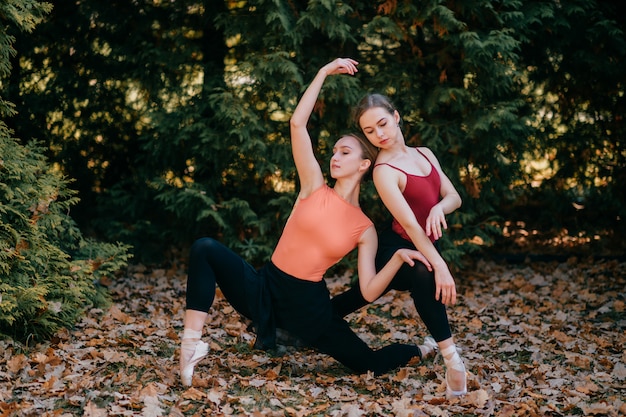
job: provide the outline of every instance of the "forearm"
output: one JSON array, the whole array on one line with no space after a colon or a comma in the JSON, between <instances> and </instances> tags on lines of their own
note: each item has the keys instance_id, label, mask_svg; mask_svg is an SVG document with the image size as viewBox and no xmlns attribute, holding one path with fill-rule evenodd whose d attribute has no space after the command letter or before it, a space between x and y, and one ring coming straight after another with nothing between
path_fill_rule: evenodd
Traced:
<instances>
[{"instance_id":1,"label":"forearm","mask_svg":"<svg viewBox=\"0 0 626 417\"><path fill-rule=\"evenodd\" d=\"M306 89L291 117L290 124L292 128L305 128L309 118L312 112L324 82L328 74L324 66L318 72L313 80Z\"/></svg>"},{"instance_id":2,"label":"forearm","mask_svg":"<svg viewBox=\"0 0 626 417\"><path fill-rule=\"evenodd\" d=\"M359 283L361 292L365 300L371 302L377 299L387 288L404 262L397 251L382 269L371 278L359 277Z\"/></svg>"},{"instance_id":3,"label":"forearm","mask_svg":"<svg viewBox=\"0 0 626 417\"><path fill-rule=\"evenodd\" d=\"M424 255L435 271L443 268L447 268L447 264L423 229L417 224L410 227L406 227L405 229L416 249Z\"/></svg>"},{"instance_id":4,"label":"forearm","mask_svg":"<svg viewBox=\"0 0 626 417\"><path fill-rule=\"evenodd\" d=\"M453 212L460 207L461 207L462 201L458 193L454 192L455 193L449 193L442 198L437 204L440 206L444 214L449 214Z\"/></svg>"}]
</instances>

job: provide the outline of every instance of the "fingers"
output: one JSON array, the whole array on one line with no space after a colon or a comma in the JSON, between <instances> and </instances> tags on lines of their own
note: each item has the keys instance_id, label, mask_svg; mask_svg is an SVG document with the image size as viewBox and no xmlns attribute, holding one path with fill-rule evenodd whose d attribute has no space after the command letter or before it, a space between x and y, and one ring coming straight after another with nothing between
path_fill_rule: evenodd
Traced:
<instances>
[{"instance_id":1,"label":"fingers","mask_svg":"<svg viewBox=\"0 0 626 417\"><path fill-rule=\"evenodd\" d=\"M432 271L432 266L428 260L421 252L413 250L403 250L400 254L403 261L413 267L415 264L414 259L424 264L429 271Z\"/></svg>"},{"instance_id":2,"label":"fingers","mask_svg":"<svg viewBox=\"0 0 626 417\"><path fill-rule=\"evenodd\" d=\"M443 230L447 229L447 224L445 218L446 217L442 217L440 222L438 222L436 223L437 229L437 234L436 239L441 238L443 235Z\"/></svg>"},{"instance_id":3,"label":"fingers","mask_svg":"<svg viewBox=\"0 0 626 417\"><path fill-rule=\"evenodd\" d=\"M442 237L443 235L443 230L447 229L447 224L445 220L445 216L440 219L434 219L427 224L427 230L427 235L429 235L428 230L430 230L436 240Z\"/></svg>"},{"instance_id":4,"label":"fingers","mask_svg":"<svg viewBox=\"0 0 626 417\"><path fill-rule=\"evenodd\" d=\"M420 252L418 252L418 256L415 258L424 264L430 272L431 270L432 272L432 266L426 257Z\"/></svg>"},{"instance_id":5,"label":"fingers","mask_svg":"<svg viewBox=\"0 0 626 417\"><path fill-rule=\"evenodd\" d=\"M343 62L351 65L355 67L355 69L358 64L358 61L355 60L350 58L339 58L337 59Z\"/></svg>"},{"instance_id":6,"label":"fingers","mask_svg":"<svg viewBox=\"0 0 626 417\"><path fill-rule=\"evenodd\" d=\"M334 61L337 66L337 72L342 73L353 75L358 71L357 67L358 63L357 61L350 58L338 58Z\"/></svg>"},{"instance_id":7,"label":"fingers","mask_svg":"<svg viewBox=\"0 0 626 417\"><path fill-rule=\"evenodd\" d=\"M412 251L399 251L401 259L404 263L406 263L412 267L415 263L413 259L417 259L418 258L417 253L418 255L418 252Z\"/></svg>"},{"instance_id":8,"label":"fingers","mask_svg":"<svg viewBox=\"0 0 626 417\"><path fill-rule=\"evenodd\" d=\"M432 219L430 215L429 217L426 221L426 227L425 231L427 236L433 235L435 239L437 239L442 236L441 228L439 220L434 217L436 216L431 216L433 217Z\"/></svg>"},{"instance_id":9,"label":"fingers","mask_svg":"<svg viewBox=\"0 0 626 417\"><path fill-rule=\"evenodd\" d=\"M457 296L455 286L449 287L445 286L442 288L437 288L436 293L436 299L440 301L445 305L452 305L456 303Z\"/></svg>"},{"instance_id":10,"label":"fingers","mask_svg":"<svg viewBox=\"0 0 626 417\"><path fill-rule=\"evenodd\" d=\"M452 305L456 303L457 297L456 286L453 280L443 280L444 283L439 282L436 278L436 283L435 298L443 304L446 305Z\"/></svg>"},{"instance_id":11,"label":"fingers","mask_svg":"<svg viewBox=\"0 0 626 417\"><path fill-rule=\"evenodd\" d=\"M437 240L443 236L443 230L447 229L447 225L445 217L439 206L434 206L426 221L426 225L425 230L427 236L433 235L434 239Z\"/></svg>"}]
</instances>

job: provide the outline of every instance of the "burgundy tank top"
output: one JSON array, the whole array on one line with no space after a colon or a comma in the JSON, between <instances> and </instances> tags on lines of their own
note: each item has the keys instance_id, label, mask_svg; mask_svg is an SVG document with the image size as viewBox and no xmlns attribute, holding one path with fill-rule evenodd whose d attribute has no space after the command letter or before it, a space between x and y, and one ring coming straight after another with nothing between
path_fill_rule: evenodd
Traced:
<instances>
[{"instance_id":1,"label":"burgundy tank top","mask_svg":"<svg viewBox=\"0 0 626 417\"><path fill-rule=\"evenodd\" d=\"M418 222L423 229L426 230L426 220L433 206L439 202L441 198L440 194L441 180L437 170L430 161L420 150L416 148L419 153L426 158L431 166L431 170L428 175L422 176L410 174L399 168L386 163L377 164L374 166L386 165L399 171L405 174L407 179L405 188L403 195L415 215ZM411 240L407 233L397 220L394 218L392 224L392 229L402 237L407 240ZM434 235L432 234L428 237L434 242Z\"/></svg>"}]
</instances>

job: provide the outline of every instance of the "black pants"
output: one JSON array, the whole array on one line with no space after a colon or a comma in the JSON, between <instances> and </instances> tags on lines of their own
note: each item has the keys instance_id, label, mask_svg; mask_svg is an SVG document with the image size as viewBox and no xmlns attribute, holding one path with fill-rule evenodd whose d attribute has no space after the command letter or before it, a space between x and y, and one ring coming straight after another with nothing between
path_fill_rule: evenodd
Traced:
<instances>
[{"instance_id":1,"label":"black pants","mask_svg":"<svg viewBox=\"0 0 626 417\"><path fill-rule=\"evenodd\" d=\"M416 261L412 268L407 263L402 266L388 287L386 292L392 289L402 291L410 291L417 311L434 339L438 342L450 338L451 333L445 305L435 299L435 286L434 273L429 271L422 263ZM381 269L399 248L405 248L416 249L413 244L390 229L381 233L379 239L379 246L376 261L377 270ZM358 285L354 285L352 288L332 298L332 304L336 312L343 317L368 304L362 295Z\"/></svg>"},{"instance_id":2,"label":"black pants","mask_svg":"<svg viewBox=\"0 0 626 417\"><path fill-rule=\"evenodd\" d=\"M378 375L407 364L410 359L421 354L416 345L392 344L377 350L372 349L352 331L347 322L333 310L325 282L312 282L299 279L284 273L270 263L258 271L233 251L211 238L201 238L193 244L190 255L186 299L188 309L207 312L214 301L216 283L230 303L239 313L257 323L265 321L259 315L266 314L269 307L275 326L283 328L319 351L329 355L357 373L373 372Z\"/></svg>"}]
</instances>

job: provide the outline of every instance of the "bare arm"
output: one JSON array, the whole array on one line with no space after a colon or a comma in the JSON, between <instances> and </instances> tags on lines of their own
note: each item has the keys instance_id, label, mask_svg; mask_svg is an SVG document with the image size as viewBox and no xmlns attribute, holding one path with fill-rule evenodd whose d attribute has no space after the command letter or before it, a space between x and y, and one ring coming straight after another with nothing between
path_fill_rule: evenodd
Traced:
<instances>
[{"instance_id":1,"label":"bare arm","mask_svg":"<svg viewBox=\"0 0 626 417\"><path fill-rule=\"evenodd\" d=\"M450 180L443 171L434 153L428 148L422 147L420 149L428 158L438 172L441 180L440 194L442 198L439 203L433 206L426 221L426 236L433 234L435 239L441 238L443 234L441 229L447 229L446 215L451 213L460 207L462 203L461 197Z\"/></svg>"},{"instance_id":2,"label":"bare arm","mask_svg":"<svg viewBox=\"0 0 626 417\"><path fill-rule=\"evenodd\" d=\"M376 188L384 204L393 216L400 224L408 234L416 248L425 256L435 272L436 291L435 298L446 304L454 304L456 300L456 289L454 280L445 261L441 256L418 222L415 216L400 190L400 173L386 166L379 166L374 172L374 180Z\"/></svg>"},{"instance_id":3,"label":"bare arm","mask_svg":"<svg viewBox=\"0 0 626 417\"><path fill-rule=\"evenodd\" d=\"M309 133L307 129L307 124L327 75L342 74L348 74L352 75L357 71L356 67L358 63L351 59L338 58L321 68L302 96L290 120L290 126L292 149L294 160L301 184L300 197L306 197L323 184L324 180L321 168L315 157Z\"/></svg>"},{"instance_id":4,"label":"bare arm","mask_svg":"<svg viewBox=\"0 0 626 417\"><path fill-rule=\"evenodd\" d=\"M418 251L406 249L399 249L380 271L376 274L375 259L378 244L377 239L377 234L373 225L363 233L359 242L358 251L358 273L360 290L365 300L369 302L376 300L386 289L402 265L406 263L413 266L415 260L425 261L423 255Z\"/></svg>"}]
</instances>

